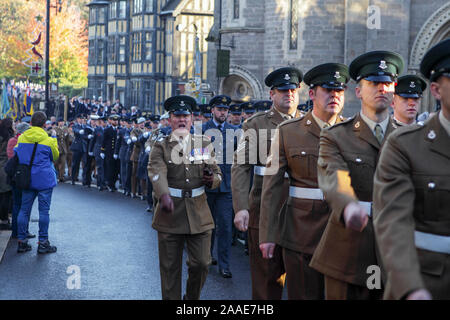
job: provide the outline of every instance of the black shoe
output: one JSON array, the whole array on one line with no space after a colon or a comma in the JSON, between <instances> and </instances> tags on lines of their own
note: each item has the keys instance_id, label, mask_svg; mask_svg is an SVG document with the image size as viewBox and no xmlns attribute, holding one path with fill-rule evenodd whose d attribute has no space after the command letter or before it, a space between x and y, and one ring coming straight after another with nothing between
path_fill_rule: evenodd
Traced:
<instances>
[{"instance_id":1,"label":"black shoe","mask_svg":"<svg viewBox=\"0 0 450 320\"><path fill-rule=\"evenodd\" d=\"M75 181L72 181L71 184L74 185L75 185Z\"/></svg>"},{"instance_id":2,"label":"black shoe","mask_svg":"<svg viewBox=\"0 0 450 320\"><path fill-rule=\"evenodd\" d=\"M37 250L39 254L52 253L56 252L57 250L56 246L51 246L49 241L47 240L43 242L39 242L38 250Z\"/></svg>"},{"instance_id":3,"label":"black shoe","mask_svg":"<svg viewBox=\"0 0 450 320\"><path fill-rule=\"evenodd\" d=\"M211 264L213 265L217 265L217 260L213 257L212 256Z\"/></svg>"},{"instance_id":4,"label":"black shoe","mask_svg":"<svg viewBox=\"0 0 450 320\"><path fill-rule=\"evenodd\" d=\"M227 278L232 278L232 272L231 274L230 270L226 269L220 269L219 272L220 273L222 277Z\"/></svg>"},{"instance_id":5,"label":"black shoe","mask_svg":"<svg viewBox=\"0 0 450 320\"><path fill-rule=\"evenodd\" d=\"M152 207L147 207L146 210L147 212L151 213L152 211Z\"/></svg>"},{"instance_id":6,"label":"black shoe","mask_svg":"<svg viewBox=\"0 0 450 320\"><path fill-rule=\"evenodd\" d=\"M32 249L31 245L28 244L28 241L19 241L18 243L18 247L17 252L20 253L26 252L31 250Z\"/></svg>"},{"instance_id":7,"label":"black shoe","mask_svg":"<svg viewBox=\"0 0 450 320\"><path fill-rule=\"evenodd\" d=\"M130 195L132 199L136 198L136 195L132 193L130 194L132 195Z\"/></svg>"},{"instance_id":8,"label":"black shoe","mask_svg":"<svg viewBox=\"0 0 450 320\"><path fill-rule=\"evenodd\" d=\"M36 235L29 233L27 233L26 238L29 239L37 237L36 236Z\"/></svg>"}]
</instances>

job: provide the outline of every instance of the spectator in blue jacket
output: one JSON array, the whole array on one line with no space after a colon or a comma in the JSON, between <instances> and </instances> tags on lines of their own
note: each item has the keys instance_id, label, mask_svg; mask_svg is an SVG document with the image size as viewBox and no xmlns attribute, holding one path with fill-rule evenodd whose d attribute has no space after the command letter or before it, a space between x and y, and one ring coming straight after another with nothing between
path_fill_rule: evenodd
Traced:
<instances>
[{"instance_id":1,"label":"spectator in blue jacket","mask_svg":"<svg viewBox=\"0 0 450 320\"><path fill-rule=\"evenodd\" d=\"M57 160L59 156L57 141L56 137L49 137L47 133L44 129L47 118L44 112L38 111L33 114L31 120L31 128L27 130L19 137L17 146L14 149L19 159L19 164L29 164L36 143L36 150L34 160L31 169L31 180L29 189L22 190L22 202L18 218L18 252L25 252L31 250L31 245L28 244L27 237L27 230L29 218L35 198L38 197L39 205L39 232L38 253L51 253L56 252L56 247L51 245L48 239L49 218L49 214L52 192L57 183L56 172L53 162Z\"/></svg>"}]
</instances>

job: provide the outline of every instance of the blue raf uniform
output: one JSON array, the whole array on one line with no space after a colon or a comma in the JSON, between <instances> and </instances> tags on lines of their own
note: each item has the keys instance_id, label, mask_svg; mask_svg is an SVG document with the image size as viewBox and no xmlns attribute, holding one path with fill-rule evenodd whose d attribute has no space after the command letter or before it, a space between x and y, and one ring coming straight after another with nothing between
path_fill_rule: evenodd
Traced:
<instances>
[{"instance_id":1,"label":"blue raf uniform","mask_svg":"<svg viewBox=\"0 0 450 320\"><path fill-rule=\"evenodd\" d=\"M84 161L83 156L87 151L87 146L86 142L83 138L85 130L84 131L85 125L76 123L72 128L74 135L74 140L70 148L73 154L72 161L71 175L72 179L73 186L78 179L80 165L81 161ZM77 119L84 119L82 114L77 115Z\"/></svg>"},{"instance_id":2,"label":"blue raf uniform","mask_svg":"<svg viewBox=\"0 0 450 320\"><path fill-rule=\"evenodd\" d=\"M114 153L115 151L115 146L117 139L119 129L118 126L111 126L113 125L107 127L104 131L104 136L102 148L104 149L104 155L105 173L109 191L114 192L116 189L115 184L118 177L119 171L119 162L118 155ZM115 114L108 118L112 120L117 121L121 117Z\"/></svg>"},{"instance_id":3,"label":"blue raf uniform","mask_svg":"<svg viewBox=\"0 0 450 320\"><path fill-rule=\"evenodd\" d=\"M212 119L203 124L202 130L204 135L211 137L220 168L223 175L223 179L219 187L213 190L207 189L207 201L213 216L216 227L213 231L211 242L211 256L213 256L216 230L218 239L217 244L219 273L225 278L231 278L232 276L230 269L230 254L232 238L233 213L231 187L231 172L232 156L237 142L234 133L236 127L226 122L219 123L213 114ZM209 104L210 108L224 108L228 110L231 102L231 98L224 95L220 95L212 98ZM231 159L229 164L227 164L227 140L233 139L233 150L228 150ZM211 129L218 130L222 133L222 141L219 142L215 141L216 137Z\"/></svg>"},{"instance_id":4,"label":"blue raf uniform","mask_svg":"<svg viewBox=\"0 0 450 320\"><path fill-rule=\"evenodd\" d=\"M130 135L131 129L122 126L119 130L118 139L115 146L115 154L118 154L120 163L120 182L126 196L130 193L131 187L128 178L127 167L127 163L129 160L129 156L127 160L128 145L127 141ZM122 119L128 122L127 123L131 124L133 119L126 117Z\"/></svg>"},{"instance_id":5,"label":"blue raf uniform","mask_svg":"<svg viewBox=\"0 0 450 320\"><path fill-rule=\"evenodd\" d=\"M97 172L97 186L100 191L105 190L105 178L104 163L104 159L100 156L103 152L102 148L104 135L104 128L98 125L94 130L93 137L90 143L89 150L90 156L94 156ZM98 117L94 117L101 120L105 118L96 116ZM92 115L91 118L92 120Z\"/></svg>"},{"instance_id":6,"label":"blue raf uniform","mask_svg":"<svg viewBox=\"0 0 450 320\"><path fill-rule=\"evenodd\" d=\"M83 186L91 187L90 186L91 182L92 166L94 161L94 157L89 155L89 147L92 140L94 136L94 128L88 124L86 125L85 125L83 138L85 141L86 147L86 151L83 156L84 157L83 178Z\"/></svg>"}]
</instances>

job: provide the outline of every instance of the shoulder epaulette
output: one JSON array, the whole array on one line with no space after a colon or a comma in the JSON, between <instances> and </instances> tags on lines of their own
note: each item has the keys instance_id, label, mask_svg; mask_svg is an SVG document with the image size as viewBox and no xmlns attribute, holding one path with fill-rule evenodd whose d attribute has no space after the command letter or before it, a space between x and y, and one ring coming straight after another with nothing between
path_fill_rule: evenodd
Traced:
<instances>
[{"instance_id":1,"label":"shoulder epaulette","mask_svg":"<svg viewBox=\"0 0 450 320\"><path fill-rule=\"evenodd\" d=\"M284 126L288 124L297 122L303 120L305 117L306 116L302 113L299 117L283 121L279 126Z\"/></svg>"}]
</instances>

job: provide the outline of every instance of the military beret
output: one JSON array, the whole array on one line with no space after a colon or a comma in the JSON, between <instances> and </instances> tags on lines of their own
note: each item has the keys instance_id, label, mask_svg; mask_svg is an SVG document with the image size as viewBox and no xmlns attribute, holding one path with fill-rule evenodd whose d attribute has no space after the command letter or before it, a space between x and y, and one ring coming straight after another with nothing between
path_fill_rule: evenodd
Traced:
<instances>
[{"instance_id":1,"label":"military beret","mask_svg":"<svg viewBox=\"0 0 450 320\"><path fill-rule=\"evenodd\" d=\"M265 80L265 84L272 89L286 90L298 88L302 80L303 76L302 72L298 69L293 67L283 67L285 68L280 68L273 71L268 75L266 76Z\"/></svg>"},{"instance_id":2,"label":"military beret","mask_svg":"<svg viewBox=\"0 0 450 320\"><path fill-rule=\"evenodd\" d=\"M404 75L406 76L399 77L397 85L395 88L395 94L396 94L405 98L420 98L423 92L427 86L426 82L420 77L415 75Z\"/></svg>"},{"instance_id":3,"label":"military beret","mask_svg":"<svg viewBox=\"0 0 450 320\"><path fill-rule=\"evenodd\" d=\"M254 104L254 108L256 109L256 113L257 112L265 111L270 109L272 105L272 101L270 100L259 100L261 101L256 101Z\"/></svg>"},{"instance_id":4,"label":"military beret","mask_svg":"<svg viewBox=\"0 0 450 320\"><path fill-rule=\"evenodd\" d=\"M165 110L176 115L181 115L183 114L188 115L192 113L192 111L193 107L197 104L194 98L191 97L186 95L178 95L169 98L164 102L164 106Z\"/></svg>"},{"instance_id":5,"label":"military beret","mask_svg":"<svg viewBox=\"0 0 450 320\"><path fill-rule=\"evenodd\" d=\"M315 86L320 86L324 88L331 89L335 89L342 90L346 88L346 83L349 81L350 77L347 66L343 64L337 63L327 63L316 66L307 72L304 77L304 81L311 89Z\"/></svg>"},{"instance_id":6,"label":"military beret","mask_svg":"<svg viewBox=\"0 0 450 320\"><path fill-rule=\"evenodd\" d=\"M241 109L240 104L232 104L234 105L230 105L230 113L236 115L240 115L242 112L242 107Z\"/></svg>"},{"instance_id":7,"label":"military beret","mask_svg":"<svg viewBox=\"0 0 450 320\"><path fill-rule=\"evenodd\" d=\"M217 95L212 98L209 103L209 106L214 107L229 108L229 106L231 102L232 101L230 97L226 95Z\"/></svg>"},{"instance_id":8,"label":"military beret","mask_svg":"<svg viewBox=\"0 0 450 320\"><path fill-rule=\"evenodd\" d=\"M349 67L349 71L351 78L358 82L362 79L375 82L396 82L399 74L403 71L404 63L402 56L394 52L386 51L372 51L361 55L352 61Z\"/></svg>"},{"instance_id":9,"label":"military beret","mask_svg":"<svg viewBox=\"0 0 450 320\"><path fill-rule=\"evenodd\" d=\"M421 62L420 69L421 73L428 79L432 82L436 80L445 73L450 73L450 38L440 42L427 51L423 58Z\"/></svg>"}]
</instances>

